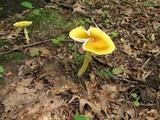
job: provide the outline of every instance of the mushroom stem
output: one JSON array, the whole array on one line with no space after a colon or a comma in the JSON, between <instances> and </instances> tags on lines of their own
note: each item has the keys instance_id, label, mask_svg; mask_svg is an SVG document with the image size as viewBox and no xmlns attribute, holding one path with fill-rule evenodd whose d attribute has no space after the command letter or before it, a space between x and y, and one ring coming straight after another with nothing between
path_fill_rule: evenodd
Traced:
<instances>
[{"instance_id":1,"label":"mushroom stem","mask_svg":"<svg viewBox=\"0 0 160 120\"><path fill-rule=\"evenodd\" d=\"M85 57L84 61L82 66L77 74L78 77L81 77L85 72L91 59L91 52L87 51Z\"/></svg>"},{"instance_id":2,"label":"mushroom stem","mask_svg":"<svg viewBox=\"0 0 160 120\"><path fill-rule=\"evenodd\" d=\"M26 40L26 43L29 44L29 40L27 28L24 28L24 32Z\"/></svg>"}]
</instances>

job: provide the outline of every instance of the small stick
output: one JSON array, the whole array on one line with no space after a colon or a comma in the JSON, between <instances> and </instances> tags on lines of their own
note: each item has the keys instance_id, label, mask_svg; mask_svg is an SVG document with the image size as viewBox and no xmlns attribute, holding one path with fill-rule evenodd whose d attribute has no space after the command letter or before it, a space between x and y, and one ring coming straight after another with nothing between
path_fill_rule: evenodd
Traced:
<instances>
[{"instance_id":1,"label":"small stick","mask_svg":"<svg viewBox=\"0 0 160 120\"><path fill-rule=\"evenodd\" d=\"M146 62L145 60L145 62L142 66L143 69L144 67L151 59L152 58L148 58Z\"/></svg>"},{"instance_id":2,"label":"small stick","mask_svg":"<svg viewBox=\"0 0 160 120\"><path fill-rule=\"evenodd\" d=\"M99 28L99 27L96 23L92 17L91 19L92 21L97 28Z\"/></svg>"},{"instance_id":3,"label":"small stick","mask_svg":"<svg viewBox=\"0 0 160 120\"><path fill-rule=\"evenodd\" d=\"M0 55L4 55L15 51L17 50L24 49L25 48L34 46L42 44L50 41L51 40L44 40L46 41L37 42L32 44L24 45L21 46L13 49L0 54Z\"/></svg>"}]
</instances>

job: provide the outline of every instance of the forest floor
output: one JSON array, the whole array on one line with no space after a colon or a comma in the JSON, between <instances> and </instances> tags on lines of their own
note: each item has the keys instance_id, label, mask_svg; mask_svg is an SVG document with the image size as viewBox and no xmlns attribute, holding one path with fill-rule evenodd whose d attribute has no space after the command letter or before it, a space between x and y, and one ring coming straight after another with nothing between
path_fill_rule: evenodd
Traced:
<instances>
[{"instance_id":1,"label":"forest floor","mask_svg":"<svg viewBox=\"0 0 160 120\"><path fill-rule=\"evenodd\" d=\"M0 120L68 120L79 119L74 117L76 114L83 115L90 120L160 120L160 38L160 1L144 0L111 0L103 2L100 0L86 0L78 1L66 0L60 3L54 1L46 3L40 2L38 5L36 2L30 1L36 7L31 9L24 9L21 3L13 3L18 9L21 5L20 13L16 11L15 14L6 16L5 6L0 12L1 16L0 25ZM112 54L99 56L94 54L87 70L82 77L77 77L77 73L82 64L85 53L82 48L82 44L73 41L68 35L71 30L81 25L87 29L91 26L97 26L109 35L115 44L116 49ZM28 20L33 21L32 26L28 27L30 39L30 43L26 44L22 28L14 28L13 23L21 20Z\"/></svg>"}]
</instances>

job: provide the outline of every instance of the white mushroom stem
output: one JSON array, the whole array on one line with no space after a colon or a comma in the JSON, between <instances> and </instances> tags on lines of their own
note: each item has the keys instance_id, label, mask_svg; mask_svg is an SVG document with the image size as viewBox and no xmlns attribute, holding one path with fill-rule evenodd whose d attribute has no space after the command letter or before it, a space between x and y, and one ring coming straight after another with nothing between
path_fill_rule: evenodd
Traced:
<instances>
[{"instance_id":1,"label":"white mushroom stem","mask_svg":"<svg viewBox=\"0 0 160 120\"><path fill-rule=\"evenodd\" d=\"M29 38L27 28L24 28L24 32L26 40L26 43L29 44Z\"/></svg>"}]
</instances>

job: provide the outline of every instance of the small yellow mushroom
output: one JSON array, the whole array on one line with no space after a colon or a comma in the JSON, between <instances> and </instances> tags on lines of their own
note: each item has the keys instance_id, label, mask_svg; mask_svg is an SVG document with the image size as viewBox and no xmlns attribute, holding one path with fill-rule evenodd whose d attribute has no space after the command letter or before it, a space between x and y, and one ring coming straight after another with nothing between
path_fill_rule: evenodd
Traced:
<instances>
[{"instance_id":1,"label":"small yellow mushroom","mask_svg":"<svg viewBox=\"0 0 160 120\"><path fill-rule=\"evenodd\" d=\"M107 34L100 29L95 27L91 27L87 30L86 30L81 26L79 27L78 27L72 30L69 34L70 37L74 40L80 42L84 42L82 47L86 52L87 50L86 54L83 64L77 75L79 76L79 77L83 75L83 74L87 68L90 60L91 58L91 54L93 53L98 55L102 55L112 53L114 51L115 47L114 43L113 42Z\"/></svg>"},{"instance_id":2,"label":"small yellow mushroom","mask_svg":"<svg viewBox=\"0 0 160 120\"><path fill-rule=\"evenodd\" d=\"M29 40L27 28L29 26L32 24L32 21L20 21L22 22L17 22L12 25L16 28L23 28L24 30L25 37L26 39L26 43L29 44Z\"/></svg>"}]
</instances>

